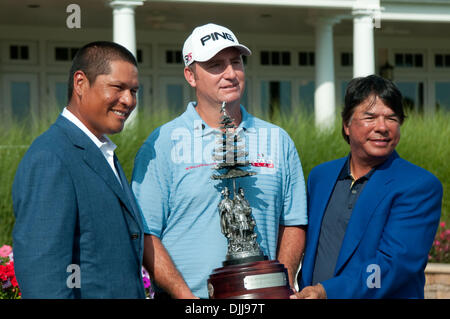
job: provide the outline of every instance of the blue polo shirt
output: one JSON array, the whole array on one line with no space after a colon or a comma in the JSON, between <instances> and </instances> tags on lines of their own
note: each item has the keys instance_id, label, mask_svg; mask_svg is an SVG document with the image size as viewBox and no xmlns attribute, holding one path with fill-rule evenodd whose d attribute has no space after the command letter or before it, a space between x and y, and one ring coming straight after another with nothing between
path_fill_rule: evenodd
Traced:
<instances>
[{"instance_id":1,"label":"blue polo shirt","mask_svg":"<svg viewBox=\"0 0 450 319\"><path fill-rule=\"evenodd\" d=\"M227 252L227 241L221 231L218 205L221 199L221 191L226 185L232 193L232 180L214 180L210 176L220 173L213 169L216 162L212 157L212 152L222 138L222 134L219 130L211 128L202 120L195 109L196 103L190 102L182 115L158 128L150 135L138 152L136 157L132 180L132 187L140 207L144 223L145 232L159 237L193 293L200 298L208 298L207 279L215 268L221 267ZM242 187L251 206L256 223L255 231L261 248L270 259L275 259L279 225L307 225L305 184L301 164L294 143L283 129L254 117L241 106L242 120L237 130L248 153L249 166L241 169L255 171L257 175L236 179L236 188Z\"/></svg>"}]
</instances>

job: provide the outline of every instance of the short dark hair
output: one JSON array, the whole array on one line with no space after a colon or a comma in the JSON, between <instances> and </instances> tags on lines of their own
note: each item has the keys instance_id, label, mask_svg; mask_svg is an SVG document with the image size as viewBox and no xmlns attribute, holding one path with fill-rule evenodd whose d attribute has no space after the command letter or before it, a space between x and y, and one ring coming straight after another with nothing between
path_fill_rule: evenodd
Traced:
<instances>
[{"instance_id":1,"label":"short dark hair","mask_svg":"<svg viewBox=\"0 0 450 319\"><path fill-rule=\"evenodd\" d=\"M73 80L74 73L79 70L83 71L88 79L90 84L94 83L98 75L110 73L110 62L118 60L125 61L130 63L137 67L137 61L131 52L123 46L113 42L105 41L96 41L87 44L78 50L73 60L69 74L68 89L68 102L71 99L73 92L74 85Z\"/></svg>"},{"instance_id":2,"label":"short dark hair","mask_svg":"<svg viewBox=\"0 0 450 319\"><path fill-rule=\"evenodd\" d=\"M370 75L366 77L360 77L352 79L349 83L346 90L344 109L341 114L342 118L342 134L345 140L349 143L349 138L346 134L344 128L344 124L348 125L353 115L356 108L368 98L372 96L380 98L386 106L388 106L395 114L399 119L401 125L406 117L403 108L403 98L401 93L393 82L377 75Z\"/></svg>"}]
</instances>

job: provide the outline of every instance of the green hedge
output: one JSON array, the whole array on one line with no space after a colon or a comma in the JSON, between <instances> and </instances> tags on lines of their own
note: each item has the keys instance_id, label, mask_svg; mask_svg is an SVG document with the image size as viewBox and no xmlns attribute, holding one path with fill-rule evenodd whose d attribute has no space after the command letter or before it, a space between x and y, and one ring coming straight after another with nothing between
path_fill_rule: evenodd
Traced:
<instances>
[{"instance_id":1,"label":"green hedge","mask_svg":"<svg viewBox=\"0 0 450 319\"><path fill-rule=\"evenodd\" d=\"M449 164L450 154L450 146L448 142L450 135L450 113L440 113L435 115L425 116L413 114L408 117L402 127L402 136L397 150L402 157L428 170L437 176L443 184L444 190L442 221L450 222L450 168ZM26 125L15 124L3 125L0 129L0 141L4 144L0 146L0 245L12 243L11 235L14 219L12 210L11 187L17 166L30 143L50 125L55 116L48 120ZM349 150L348 144L342 139L340 121L337 117L334 130L326 133L318 131L314 125L314 118L310 115L299 114L288 117L276 117L270 121L285 129L290 135L294 141L300 156L306 178L313 167L320 163L347 155ZM131 177L135 154L152 130L174 117L168 114L148 114L140 113L133 125L128 125L126 130L119 134L111 137L118 146L116 152L128 177Z\"/></svg>"}]
</instances>

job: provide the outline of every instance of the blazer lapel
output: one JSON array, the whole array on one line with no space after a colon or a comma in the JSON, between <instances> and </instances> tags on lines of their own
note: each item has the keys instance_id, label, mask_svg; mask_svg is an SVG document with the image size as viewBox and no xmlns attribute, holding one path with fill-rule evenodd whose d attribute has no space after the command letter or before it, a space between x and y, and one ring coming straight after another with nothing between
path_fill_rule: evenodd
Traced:
<instances>
[{"instance_id":1,"label":"blazer lapel","mask_svg":"<svg viewBox=\"0 0 450 319\"><path fill-rule=\"evenodd\" d=\"M63 130L74 145L84 151L83 158L87 165L97 173L117 196L124 205L128 211L133 217L135 220L133 209L127 196L124 190L124 188L128 187L128 182L122 187L117 178L104 157L101 151L90 139L85 133L81 131L78 127L63 116L59 116L55 124Z\"/></svg>"},{"instance_id":2,"label":"blazer lapel","mask_svg":"<svg viewBox=\"0 0 450 319\"><path fill-rule=\"evenodd\" d=\"M386 185L390 183L393 179L390 169L392 163L395 158L398 158L398 154L395 152L378 168L375 171L367 183L359 197L353 211L347 227L335 269L335 275L338 273L357 247L360 242L370 220L378 205L390 191Z\"/></svg>"},{"instance_id":3,"label":"blazer lapel","mask_svg":"<svg viewBox=\"0 0 450 319\"><path fill-rule=\"evenodd\" d=\"M320 230L324 214L338 177L341 170L345 162L345 160L338 163L329 169L324 175L328 177L328 179L321 178L317 183L315 187L316 192L316 196L313 200L313 208L310 212L310 216L312 227L310 230L314 237L311 239L315 246L317 245L320 233ZM320 194L316 191L320 189Z\"/></svg>"},{"instance_id":4,"label":"blazer lapel","mask_svg":"<svg viewBox=\"0 0 450 319\"><path fill-rule=\"evenodd\" d=\"M134 195L132 192L125 174L115 154L114 156L114 162L122 185L123 191L128 199L128 203L130 204L130 208L129 211L131 216L137 224L140 230L144 229L143 228L142 222L140 216L138 215L139 209L135 201Z\"/></svg>"},{"instance_id":5,"label":"blazer lapel","mask_svg":"<svg viewBox=\"0 0 450 319\"><path fill-rule=\"evenodd\" d=\"M309 199L308 216L309 220L308 225L305 258L302 265L303 270L302 274L304 282L309 285L312 281L312 277L320 232L323 216L340 172L345 163L346 158L343 158L331 163L316 180L312 186L308 180L308 195ZM314 197L310 197L312 193L314 193Z\"/></svg>"},{"instance_id":6,"label":"blazer lapel","mask_svg":"<svg viewBox=\"0 0 450 319\"><path fill-rule=\"evenodd\" d=\"M124 191L117 178L104 157L100 150L94 145L95 149L86 150L84 156L84 160L105 182L118 197L125 206L130 212L132 209L126 196Z\"/></svg>"}]
</instances>

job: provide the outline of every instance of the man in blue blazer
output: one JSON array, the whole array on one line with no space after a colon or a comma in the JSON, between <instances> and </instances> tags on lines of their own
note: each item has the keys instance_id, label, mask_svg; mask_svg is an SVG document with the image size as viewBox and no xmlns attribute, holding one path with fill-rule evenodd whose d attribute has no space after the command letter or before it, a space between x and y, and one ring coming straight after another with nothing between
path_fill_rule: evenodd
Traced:
<instances>
[{"instance_id":1,"label":"man in blue blazer","mask_svg":"<svg viewBox=\"0 0 450 319\"><path fill-rule=\"evenodd\" d=\"M117 44L109 42L93 42L80 49L74 58L69 79L69 104L51 127L33 142L18 167L13 186L13 204L16 220L13 232L13 244L16 274L23 298L145 298L141 272L143 249L143 231L141 218L127 179L114 153L115 145L106 135L120 132L126 120L136 105L136 92L138 88L138 74L136 60L128 50Z\"/></svg>"},{"instance_id":2,"label":"man in blue blazer","mask_svg":"<svg viewBox=\"0 0 450 319\"><path fill-rule=\"evenodd\" d=\"M442 198L442 185L436 177L427 171L399 157L395 149L400 137L400 126L404 119L401 94L392 82L371 74L367 77L353 79L348 85L343 113L343 135L350 146L351 153L346 157L319 165L312 170L308 178L308 226L305 251L299 276L300 291L291 298L423 298L425 280L424 271L440 217Z\"/></svg>"}]
</instances>

